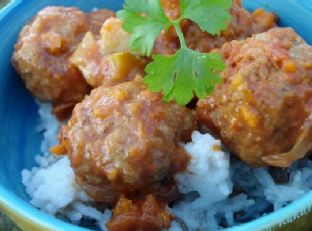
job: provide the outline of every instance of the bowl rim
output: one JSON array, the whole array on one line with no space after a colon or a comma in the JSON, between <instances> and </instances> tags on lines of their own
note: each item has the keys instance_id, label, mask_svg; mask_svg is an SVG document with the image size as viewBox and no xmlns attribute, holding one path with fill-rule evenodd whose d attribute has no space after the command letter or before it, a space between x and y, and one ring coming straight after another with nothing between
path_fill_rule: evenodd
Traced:
<instances>
[{"instance_id":1,"label":"bowl rim","mask_svg":"<svg viewBox=\"0 0 312 231\"><path fill-rule=\"evenodd\" d=\"M90 230L61 220L55 217L41 211L31 205L30 203L23 200L19 197L5 188L4 186L0 184L0 208L11 211L21 217L25 218L38 226L53 230L64 231L69 230L82 231L86 231ZM274 227L281 227L293 222L298 218L307 214L312 210L312 190L300 198L282 208L281 208L274 212L265 215L257 219L232 227L223 229L227 231L260 230L270 230ZM0 10L0 25L17 6L23 2L23 0L12 0Z\"/></svg>"},{"instance_id":2,"label":"bowl rim","mask_svg":"<svg viewBox=\"0 0 312 231\"><path fill-rule=\"evenodd\" d=\"M2 19L18 5L23 1L21 0L9 0L9 3L3 7L0 11L0 23Z\"/></svg>"}]
</instances>

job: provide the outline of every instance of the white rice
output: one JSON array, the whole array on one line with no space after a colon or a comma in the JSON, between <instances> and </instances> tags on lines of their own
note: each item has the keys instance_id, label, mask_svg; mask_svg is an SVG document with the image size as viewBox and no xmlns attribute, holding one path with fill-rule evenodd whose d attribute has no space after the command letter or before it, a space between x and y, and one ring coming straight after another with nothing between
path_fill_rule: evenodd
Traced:
<instances>
[{"instance_id":1,"label":"white rice","mask_svg":"<svg viewBox=\"0 0 312 231\"><path fill-rule=\"evenodd\" d=\"M216 151L214 147L218 145L221 149L221 142L208 134L203 135L198 132L194 132L192 136L192 142L185 145L185 148L192 157L186 173L176 175L176 179L181 193L188 194L190 195L172 208L173 213L186 222L187 226L192 230L195 230L200 227L202 229L212 229L217 227L217 222L213 220L216 213L217 212L210 209L218 203L226 200L232 191L232 183L230 177L230 161L229 154L220 151ZM197 194L197 198L189 201L192 194ZM174 227L170 230L176 230L180 227Z\"/></svg>"},{"instance_id":2,"label":"white rice","mask_svg":"<svg viewBox=\"0 0 312 231\"><path fill-rule=\"evenodd\" d=\"M181 226L185 225L191 230L203 229L216 230L240 224L280 208L297 199L312 189L312 161L308 159L298 161L288 170L290 175L289 182L284 184L276 184L266 168L252 168L226 153L214 147L222 145L220 141L207 134L201 134L197 131L192 134L192 143L182 144L192 157L186 173L176 175L176 179L180 192L185 196L169 210L179 218L172 225L170 231L182 230ZM111 212L108 208L100 211L92 207L92 203L88 197L75 182L74 174L67 157L57 158L49 153L49 148L57 143L57 134L61 125L51 113L51 106L47 104L39 104L39 113L41 120L38 131L43 133L43 140L41 146L41 154L36 157L37 166L30 170L22 170L22 180L31 199L31 204L47 213L78 224L84 219L95 221L98 228L104 230L107 222L111 216ZM183 219L184 225L180 224Z\"/></svg>"},{"instance_id":3,"label":"white rice","mask_svg":"<svg viewBox=\"0 0 312 231\"><path fill-rule=\"evenodd\" d=\"M111 217L111 211L107 209L102 212L92 207L92 202L76 183L74 173L70 166L70 162L67 157L57 158L49 153L49 148L58 143L57 139L57 135L61 124L58 121L52 114L50 104L38 104L41 122L38 126L38 132L43 132L43 140L41 144L41 155L37 155L35 159L39 166L29 170L22 170L22 182L26 187L27 192L31 198L30 203L44 212L54 216L58 216L64 219L67 219L75 224L79 224L83 217L85 218L94 220L100 229L105 230L105 225Z\"/></svg>"}]
</instances>

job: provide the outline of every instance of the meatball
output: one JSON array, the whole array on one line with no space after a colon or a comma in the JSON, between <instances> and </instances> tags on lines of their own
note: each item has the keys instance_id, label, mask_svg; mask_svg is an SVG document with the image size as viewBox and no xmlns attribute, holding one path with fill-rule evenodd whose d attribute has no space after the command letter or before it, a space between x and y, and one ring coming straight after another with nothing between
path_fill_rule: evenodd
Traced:
<instances>
[{"instance_id":1,"label":"meatball","mask_svg":"<svg viewBox=\"0 0 312 231\"><path fill-rule=\"evenodd\" d=\"M152 195L148 195L144 200L138 201L134 201L126 199L122 196L119 200L116 206L113 210L113 215L112 219L108 222L107 227L109 231L130 231L134 230L147 231L158 231L170 228L171 224L170 223L174 218L169 212L166 206L166 203L159 201Z\"/></svg>"},{"instance_id":2,"label":"meatball","mask_svg":"<svg viewBox=\"0 0 312 231\"><path fill-rule=\"evenodd\" d=\"M53 7L47 7L40 11L36 17L29 24L25 26L20 34L13 56L13 63L16 69L26 84L26 87L39 99L45 101L50 101L58 99L65 90L74 91L79 94L85 94L88 90L88 86L77 69L66 61L74 48L80 41L88 29L87 17L84 13L75 8Z\"/></svg>"},{"instance_id":3,"label":"meatball","mask_svg":"<svg viewBox=\"0 0 312 231\"><path fill-rule=\"evenodd\" d=\"M251 165L258 166L268 165L280 167L289 167L294 160L302 158L312 148L312 129L311 122L312 100L312 47L308 45L291 29L274 28L267 32L256 35L244 41L233 41L223 45L219 52L223 55L227 68L222 74L223 83L216 87L214 94L205 99L198 102L197 113L199 121L215 132L232 152Z\"/></svg>"},{"instance_id":4,"label":"meatball","mask_svg":"<svg viewBox=\"0 0 312 231\"><path fill-rule=\"evenodd\" d=\"M54 105L54 113L61 119L65 117L72 109L75 104L83 99L86 94L90 92L90 87L87 83L78 69L72 64L68 60L85 34L89 30L99 33L102 23L109 17L114 16L113 12L106 10L100 10L87 15L75 8L55 7L47 7L40 11L34 19L27 25L22 30L18 39L12 59L13 65L22 78L30 92L41 101L52 101Z\"/></svg>"},{"instance_id":5,"label":"meatball","mask_svg":"<svg viewBox=\"0 0 312 231\"><path fill-rule=\"evenodd\" d=\"M197 25L189 20L184 20L181 26L189 48L203 52L208 52L213 49L221 47L225 42L243 39L252 36L252 34L266 31L276 25L277 17L272 13L265 12L264 10L260 9L251 14L242 7L241 0L233 0L233 5L230 12L232 16L232 20L227 30L222 32L220 36L212 36L207 33L201 31ZM173 54L179 47L179 41L174 30L169 30L169 32L163 32L160 36L155 45L155 53L166 54ZM162 0L161 2L164 8L166 15L171 18L176 19L180 16L180 11L179 0Z\"/></svg>"},{"instance_id":6,"label":"meatball","mask_svg":"<svg viewBox=\"0 0 312 231\"><path fill-rule=\"evenodd\" d=\"M167 182L176 172L184 170L190 158L180 146L179 142L188 140L196 125L195 117L191 111L175 103L163 103L161 94L149 92L139 78L131 82L127 82L111 87L102 86L96 89L74 108L72 116L67 125L61 129L60 140L61 146L65 148L76 175L76 180L95 201L103 201L112 203L116 202L121 194L131 199L149 193L156 193L162 191L162 183Z\"/></svg>"}]
</instances>

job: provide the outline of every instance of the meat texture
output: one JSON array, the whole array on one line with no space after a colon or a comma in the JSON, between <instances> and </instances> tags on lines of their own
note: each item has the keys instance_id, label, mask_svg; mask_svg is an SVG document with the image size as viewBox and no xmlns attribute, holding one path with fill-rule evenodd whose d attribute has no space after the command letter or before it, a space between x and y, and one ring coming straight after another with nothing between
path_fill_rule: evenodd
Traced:
<instances>
[{"instance_id":1,"label":"meat texture","mask_svg":"<svg viewBox=\"0 0 312 231\"><path fill-rule=\"evenodd\" d=\"M174 103L163 103L161 94L149 92L139 77L133 81L110 87L101 86L92 91L91 95L75 107L73 114L67 125L62 128L60 136L60 143L68 154L78 182L83 188L94 200L115 203L122 194L130 199L151 193L156 195L162 192L169 193L162 186L170 187L169 181L176 172L184 170L188 162L189 158L184 149L180 147L179 142L188 140L196 125L195 117L191 111Z\"/></svg>"},{"instance_id":2,"label":"meat texture","mask_svg":"<svg viewBox=\"0 0 312 231\"><path fill-rule=\"evenodd\" d=\"M165 203L161 201L157 201L153 195L147 195L146 199L139 201L132 201L125 198L121 197L113 211L113 216L107 225L106 225L109 231L131 231L135 230L146 231L158 231L170 228L171 224L171 220L173 220L173 216L169 212L167 208Z\"/></svg>"},{"instance_id":3,"label":"meat texture","mask_svg":"<svg viewBox=\"0 0 312 231\"><path fill-rule=\"evenodd\" d=\"M223 45L219 51L224 57L227 68L222 74L223 83L216 88L214 94L205 99L198 102L197 113L199 120L218 135L231 151L249 164L256 166L270 165L280 167L289 167L293 161L304 157L311 148L312 142L311 112L312 108L312 48L290 28L274 28L267 32L256 35L244 41L233 41Z\"/></svg>"},{"instance_id":4,"label":"meat texture","mask_svg":"<svg viewBox=\"0 0 312 231\"><path fill-rule=\"evenodd\" d=\"M201 31L198 25L189 20L184 20L181 25L186 41L187 45L189 48L203 52L208 52L216 48L220 48L225 42L244 39L252 36L252 34L263 32L275 26L277 19L276 15L272 13L266 12L262 9L258 9L251 14L242 7L241 0L233 0L233 5L230 12L232 16L232 19L227 30L222 32L219 36L213 36ZM154 53L167 54L173 54L179 47L179 41L175 32L172 27L168 32L163 32L158 39L155 45ZM176 19L180 16L180 11L179 0L160 0L163 6L166 14L169 18Z\"/></svg>"},{"instance_id":5,"label":"meat texture","mask_svg":"<svg viewBox=\"0 0 312 231\"><path fill-rule=\"evenodd\" d=\"M113 11L103 10L93 12L87 15L76 8L56 7L48 7L41 10L32 20L29 24L24 27L19 36L12 59L13 65L24 81L28 90L41 101L52 101L54 105L54 112L60 118L66 117L67 112L71 112L74 105L82 100L86 94L90 92L90 87L87 83L78 69L72 64L68 60L77 47L77 46L84 36L86 32L90 30L99 34L100 27L107 18L114 15Z\"/></svg>"}]
</instances>

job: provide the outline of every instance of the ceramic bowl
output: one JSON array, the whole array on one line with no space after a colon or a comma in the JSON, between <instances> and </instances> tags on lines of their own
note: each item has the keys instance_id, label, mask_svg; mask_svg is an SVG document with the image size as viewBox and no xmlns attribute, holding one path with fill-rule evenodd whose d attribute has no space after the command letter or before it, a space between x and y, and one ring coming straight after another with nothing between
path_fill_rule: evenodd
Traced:
<instances>
[{"instance_id":1,"label":"ceramic bowl","mask_svg":"<svg viewBox=\"0 0 312 231\"><path fill-rule=\"evenodd\" d=\"M37 113L37 107L32 96L26 90L21 80L14 71L10 62L14 44L21 29L29 19L45 6L50 5L76 6L85 11L90 11L95 7L117 10L122 7L123 1L115 0L51 0L47 1L29 0L12 0L7 6L0 11L0 49L1 53L0 60L0 208L6 212L17 225L26 231L46 230L61 231L80 231L87 230L62 221L41 212L29 204L29 198L21 181L21 171L25 168L30 168L35 165L34 156L38 154L42 137L36 131L36 127L39 117ZM275 212L262 217L258 219L227 230L232 231L265 230L277 229L290 230L309 230L312 225L311 213L312 199L312 191L302 198ZM312 0L247 0L243 3L247 9L252 10L259 7L277 13L280 17L280 26L289 26L294 28L308 43L312 44L312 32L311 28L312 16Z\"/></svg>"}]
</instances>

